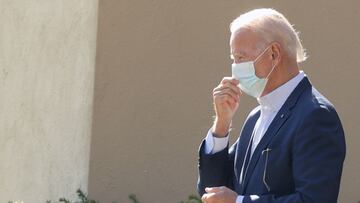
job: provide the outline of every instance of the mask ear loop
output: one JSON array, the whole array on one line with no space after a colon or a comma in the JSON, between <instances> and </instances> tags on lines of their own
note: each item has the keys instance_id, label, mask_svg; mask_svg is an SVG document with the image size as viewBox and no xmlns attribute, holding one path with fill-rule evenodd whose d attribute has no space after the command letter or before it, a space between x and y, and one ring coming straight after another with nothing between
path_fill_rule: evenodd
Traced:
<instances>
[{"instance_id":1,"label":"mask ear loop","mask_svg":"<svg viewBox=\"0 0 360 203\"><path fill-rule=\"evenodd\" d=\"M255 59L253 62L255 66L255 62L268 50L271 46L269 46L263 50ZM271 70L267 76L264 78L268 79L268 78L275 68L276 64L275 66L274 64Z\"/></svg>"},{"instance_id":2,"label":"mask ear loop","mask_svg":"<svg viewBox=\"0 0 360 203\"><path fill-rule=\"evenodd\" d=\"M276 65L277 67L277 64L273 65L273 66L271 70L267 76L266 77L267 80L268 78L271 74L275 68ZM274 60L274 55L272 55L272 56Z\"/></svg>"},{"instance_id":3,"label":"mask ear loop","mask_svg":"<svg viewBox=\"0 0 360 203\"><path fill-rule=\"evenodd\" d=\"M276 64L274 65L273 66L271 70L267 76L266 77L267 80L268 78L275 68Z\"/></svg>"},{"instance_id":4,"label":"mask ear loop","mask_svg":"<svg viewBox=\"0 0 360 203\"><path fill-rule=\"evenodd\" d=\"M255 58L254 63L270 48L270 46L269 46L265 49Z\"/></svg>"},{"instance_id":5,"label":"mask ear loop","mask_svg":"<svg viewBox=\"0 0 360 203\"><path fill-rule=\"evenodd\" d=\"M267 81L268 79L268 78L271 74L275 68L277 64L273 65L273 66L271 70L265 78ZM264 52L260 54L255 60L257 60L259 57L260 56L265 53L265 51L271 46L268 47L263 51ZM259 95L262 95L263 91L262 93Z\"/></svg>"}]
</instances>

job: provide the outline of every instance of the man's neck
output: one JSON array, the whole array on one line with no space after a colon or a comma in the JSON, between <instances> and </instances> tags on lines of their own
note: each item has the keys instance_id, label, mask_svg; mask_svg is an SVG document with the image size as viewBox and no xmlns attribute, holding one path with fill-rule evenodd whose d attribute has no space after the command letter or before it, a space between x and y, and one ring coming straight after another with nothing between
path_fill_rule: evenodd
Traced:
<instances>
[{"instance_id":1,"label":"man's neck","mask_svg":"<svg viewBox=\"0 0 360 203\"><path fill-rule=\"evenodd\" d=\"M276 72L276 75L275 73L274 77L269 78L269 80L261 96L267 95L268 94L274 90L287 82L293 78L300 73L298 66L296 64L296 67L292 68L287 68L289 69L283 68L278 71L283 71L281 72Z\"/></svg>"}]
</instances>

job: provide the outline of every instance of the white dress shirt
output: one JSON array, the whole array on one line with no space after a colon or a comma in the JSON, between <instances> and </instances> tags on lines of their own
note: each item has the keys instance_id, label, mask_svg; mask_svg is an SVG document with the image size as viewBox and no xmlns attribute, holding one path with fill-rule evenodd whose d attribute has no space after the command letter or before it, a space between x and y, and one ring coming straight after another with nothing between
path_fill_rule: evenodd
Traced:
<instances>
[{"instance_id":1,"label":"white dress shirt","mask_svg":"<svg viewBox=\"0 0 360 203\"><path fill-rule=\"evenodd\" d=\"M254 129L254 134L251 151L251 156L262 138L270 124L284 103L291 93L305 76L304 72L300 71L298 75L291 79L287 82L266 95L257 99L260 106L261 113L259 118L256 123ZM227 147L229 140L229 136L221 138L214 137L212 133L212 129L210 129L207 134L205 141L205 153L209 154L213 154L223 150ZM239 195L235 203L242 203L243 199L243 196ZM251 195L251 198L257 198L257 195Z\"/></svg>"}]
</instances>

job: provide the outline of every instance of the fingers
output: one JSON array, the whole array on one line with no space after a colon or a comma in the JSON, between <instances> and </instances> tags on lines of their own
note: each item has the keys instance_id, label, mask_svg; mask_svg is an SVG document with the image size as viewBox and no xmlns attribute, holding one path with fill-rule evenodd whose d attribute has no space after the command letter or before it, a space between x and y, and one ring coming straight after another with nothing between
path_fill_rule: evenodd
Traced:
<instances>
[{"instance_id":1,"label":"fingers","mask_svg":"<svg viewBox=\"0 0 360 203\"><path fill-rule=\"evenodd\" d=\"M235 202L237 197L237 193L226 187L224 186L220 186L222 187L211 187L205 188L205 190L207 193L202 196L202 201L205 203L226 202L226 203L231 202Z\"/></svg>"},{"instance_id":2,"label":"fingers","mask_svg":"<svg viewBox=\"0 0 360 203\"><path fill-rule=\"evenodd\" d=\"M220 83L215 89L214 87L214 91L220 91L224 89L231 89L235 94L239 94L240 96L241 92L238 86L237 85L239 84L238 80L237 80L234 78L226 79L229 77L224 77Z\"/></svg>"},{"instance_id":3,"label":"fingers","mask_svg":"<svg viewBox=\"0 0 360 203\"><path fill-rule=\"evenodd\" d=\"M202 199L201 197L202 202L206 203L210 203L215 201L220 198L219 197L221 194L222 196L223 191L221 191L217 193L207 193L202 196Z\"/></svg>"},{"instance_id":4,"label":"fingers","mask_svg":"<svg viewBox=\"0 0 360 203\"><path fill-rule=\"evenodd\" d=\"M232 90L228 88L221 88L223 89L214 90L213 95L215 97L225 95L227 95L232 98L236 101L238 102L240 99L240 94L235 92Z\"/></svg>"},{"instance_id":5,"label":"fingers","mask_svg":"<svg viewBox=\"0 0 360 203\"><path fill-rule=\"evenodd\" d=\"M224 194L226 189L228 189L224 186L220 186L222 187L209 187L205 188L205 190L207 193L202 196L202 201L206 203L210 202L208 203L214 202L221 199Z\"/></svg>"},{"instance_id":6,"label":"fingers","mask_svg":"<svg viewBox=\"0 0 360 203\"><path fill-rule=\"evenodd\" d=\"M232 104L234 99L235 102L239 102L240 98L241 93L242 94L238 86L237 87L238 82L237 80L233 78L225 77L220 83L218 86L213 89L213 97L215 98L219 98L224 101L225 100L230 100Z\"/></svg>"},{"instance_id":7,"label":"fingers","mask_svg":"<svg viewBox=\"0 0 360 203\"><path fill-rule=\"evenodd\" d=\"M232 83L234 85L238 85L239 81L238 83L238 79L237 81L234 77L224 77L221 82L221 84L230 83Z\"/></svg>"},{"instance_id":8,"label":"fingers","mask_svg":"<svg viewBox=\"0 0 360 203\"><path fill-rule=\"evenodd\" d=\"M202 202L206 203L208 199L213 198L211 197L215 194L213 193L208 193L204 194L201 198Z\"/></svg>"}]
</instances>

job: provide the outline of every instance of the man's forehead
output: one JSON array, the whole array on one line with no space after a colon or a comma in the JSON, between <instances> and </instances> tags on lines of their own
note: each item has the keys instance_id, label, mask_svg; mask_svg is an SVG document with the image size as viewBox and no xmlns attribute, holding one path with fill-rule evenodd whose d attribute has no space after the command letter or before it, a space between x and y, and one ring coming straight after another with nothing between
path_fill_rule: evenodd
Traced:
<instances>
[{"instance_id":1,"label":"man's forehead","mask_svg":"<svg viewBox=\"0 0 360 203\"><path fill-rule=\"evenodd\" d=\"M254 49L256 49L256 46L257 42L259 39L254 31L244 28L242 28L231 34L230 41L230 49L231 53L244 54L248 51Z\"/></svg>"}]
</instances>

